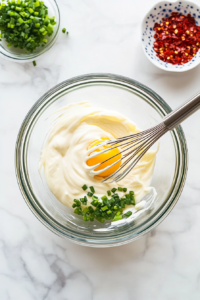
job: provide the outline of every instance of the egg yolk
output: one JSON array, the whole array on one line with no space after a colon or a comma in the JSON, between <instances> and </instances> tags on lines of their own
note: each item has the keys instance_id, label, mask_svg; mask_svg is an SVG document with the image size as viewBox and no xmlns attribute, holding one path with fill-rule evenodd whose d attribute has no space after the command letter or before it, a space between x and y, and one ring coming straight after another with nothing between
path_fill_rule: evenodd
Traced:
<instances>
[{"instance_id":1,"label":"egg yolk","mask_svg":"<svg viewBox=\"0 0 200 300\"><path fill-rule=\"evenodd\" d=\"M100 154L97 156L93 158L87 160L87 165L89 166L93 166L106 160L112 157L112 156L117 155L113 158L111 159L94 169L94 171L98 171L103 169L112 164L121 158L120 150L116 147L116 148L107 151L107 152ZM95 176L103 177L107 177L111 175L120 167L121 163L121 161L117 163L116 164L105 171L104 171L98 175ZM89 149L107 140L110 140L107 138L101 138L101 140L97 140L91 143L89 147ZM102 150L107 148L111 148L111 146L104 146L95 150L95 152L98 152ZM118 155L115 154L120 154Z\"/></svg>"}]
</instances>

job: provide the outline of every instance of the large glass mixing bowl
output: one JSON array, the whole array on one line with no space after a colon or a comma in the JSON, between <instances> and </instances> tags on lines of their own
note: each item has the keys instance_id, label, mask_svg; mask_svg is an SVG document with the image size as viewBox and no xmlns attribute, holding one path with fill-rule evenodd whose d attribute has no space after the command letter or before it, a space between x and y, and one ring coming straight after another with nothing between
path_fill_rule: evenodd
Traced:
<instances>
[{"instance_id":1,"label":"large glass mixing bowl","mask_svg":"<svg viewBox=\"0 0 200 300\"><path fill-rule=\"evenodd\" d=\"M146 129L160 122L165 115L172 111L164 100L153 91L147 87L131 79L125 77L109 74L91 74L70 79L59 84L50 90L37 101L25 118L20 129L16 145L16 173L20 189L27 204L36 217L48 228L55 233L62 237L67 238L79 244L96 247L109 247L124 244L139 238L159 224L170 212L178 200L182 191L185 182L187 170L187 149L185 137L181 126L166 134L160 139L160 147L157 157L151 185L157 192L156 200L153 206L144 214L139 218L131 222L113 223L107 222L103 224L98 222L84 222L80 216L74 214L72 209L65 206L58 201L50 191L46 183L44 175L39 173L39 162L42 147L52 125L53 118L56 117L55 111L71 103L76 103L85 101L89 101L92 106L117 111L134 122L141 130Z\"/></svg>"}]
</instances>

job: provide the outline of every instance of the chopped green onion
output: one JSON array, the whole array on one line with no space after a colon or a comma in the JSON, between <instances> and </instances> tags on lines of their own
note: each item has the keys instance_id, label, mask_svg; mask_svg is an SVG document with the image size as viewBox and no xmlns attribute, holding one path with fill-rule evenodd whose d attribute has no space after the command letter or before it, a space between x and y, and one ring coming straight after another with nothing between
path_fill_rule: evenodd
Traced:
<instances>
[{"instance_id":1,"label":"chopped green onion","mask_svg":"<svg viewBox=\"0 0 200 300\"><path fill-rule=\"evenodd\" d=\"M95 190L93 186L91 186L89 187L92 193L95 193Z\"/></svg>"},{"instance_id":2,"label":"chopped green onion","mask_svg":"<svg viewBox=\"0 0 200 300\"><path fill-rule=\"evenodd\" d=\"M120 202L122 208L125 208L125 203L122 199Z\"/></svg>"},{"instance_id":3,"label":"chopped green onion","mask_svg":"<svg viewBox=\"0 0 200 300\"><path fill-rule=\"evenodd\" d=\"M97 200L93 200L91 203L92 205L96 207L98 204L98 198Z\"/></svg>"},{"instance_id":4,"label":"chopped green onion","mask_svg":"<svg viewBox=\"0 0 200 300\"><path fill-rule=\"evenodd\" d=\"M64 33L66 33L66 28L63 28L62 31Z\"/></svg>"},{"instance_id":5,"label":"chopped green onion","mask_svg":"<svg viewBox=\"0 0 200 300\"><path fill-rule=\"evenodd\" d=\"M75 208L74 213L79 214L77 215L82 215L82 209L80 207L76 207L78 208Z\"/></svg>"},{"instance_id":6,"label":"chopped green onion","mask_svg":"<svg viewBox=\"0 0 200 300\"><path fill-rule=\"evenodd\" d=\"M0 29L1 37L8 43L8 47L12 46L16 48L23 49L27 52L33 52L37 47L44 46L48 41L48 37L52 35L53 33L55 23L55 17L49 18L48 13L48 7L44 5L44 2L39 0L36 1L32 0L7 0L7 3L0 3Z\"/></svg>"},{"instance_id":7,"label":"chopped green onion","mask_svg":"<svg viewBox=\"0 0 200 300\"><path fill-rule=\"evenodd\" d=\"M116 193L113 195L112 196L114 199L119 198L119 195Z\"/></svg>"},{"instance_id":8,"label":"chopped green onion","mask_svg":"<svg viewBox=\"0 0 200 300\"><path fill-rule=\"evenodd\" d=\"M83 220L85 221L89 221L90 219L88 216L84 215L83 216Z\"/></svg>"},{"instance_id":9,"label":"chopped green onion","mask_svg":"<svg viewBox=\"0 0 200 300\"><path fill-rule=\"evenodd\" d=\"M108 200L107 196L105 195L101 197L102 200L105 201L103 200Z\"/></svg>"},{"instance_id":10,"label":"chopped green onion","mask_svg":"<svg viewBox=\"0 0 200 300\"><path fill-rule=\"evenodd\" d=\"M127 198L124 199L124 200L127 205L130 205L131 204L131 200Z\"/></svg>"},{"instance_id":11,"label":"chopped green onion","mask_svg":"<svg viewBox=\"0 0 200 300\"><path fill-rule=\"evenodd\" d=\"M130 201L130 204L135 205L135 199L134 199Z\"/></svg>"},{"instance_id":12,"label":"chopped green onion","mask_svg":"<svg viewBox=\"0 0 200 300\"><path fill-rule=\"evenodd\" d=\"M101 199L94 195L95 191L94 186L90 186L90 191L86 194L93 199L89 200L90 205L87 207L88 199L86 195L82 198L78 199L74 199L74 203L72 204L72 208L74 208L74 212L79 215L82 215L84 221L94 221L95 219L100 222L103 223L107 220L115 221L120 220L123 218L123 209L126 208L126 205L135 205L134 192L132 191L122 197L121 197L116 193L117 189L115 188L112 189L112 197L111 195L111 191L107 191L108 196L111 196L110 200L106 195L102 195ZM124 214L125 217L129 217L133 212L129 211ZM88 187L86 184L82 186L82 189L86 191ZM124 191L125 188L118 187L118 191ZM82 205L86 206L82 210Z\"/></svg>"},{"instance_id":13,"label":"chopped green onion","mask_svg":"<svg viewBox=\"0 0 200 300\"><path fill-rule=\"evenodd\" d=\"M113 221L117 221L122 219L122 215L116 215L113 220Z\"/></svg>"},{"instance_id":14,"label":"chopped green onion","mask_svg":"<svg viewBox=\"0 0 200 300\"><path fill-rule=\"evenodd\" d=\"M17 21L21 24L24 23L24 20L21 18L20 17Z\"/></svg>"},{"instance_id":15,"label":"chopped green onion","mask_svg":"<svg viewBox=\"0 0 200 300\"><path fill-rule=\"evenodd\" d=\"M88 188L86 184L85 183L82 187L82 188L84 191Z\"/></svg>"},{"instance_id":16,"label":"chopped green onion","mask_svg":"<svg viewBox=\"0 0 200 300\"><path fill-rule=\"evenodd\" d=\"M86 196L83 197L85 198L80 198L80 200L83 205L87 205L87 202L88 200Z\"/></svg>"},{"instance_id":17,"label":"chopped green onion","mask_svg":"<svg viewBox=\"0 0 200 300\"><path fill-rule=\"evenodd\" d=\"M123 188L122 187L118 187L118 191L123 191Z\"/></svg>"},{"instance_id":18,"label":"chopped green onion","mask_svg":"<svg viewBox=\"0 0 200 300\"><path fill-rule=\"evenodd\" d=\"M108 208L109 207L105 206L100 209L103 211L104 211L108 209Z\"/></svg>"},{"instance_id":19,"label":"chopped green onion","mask_svg":"<svg viewBox=\"0 0 200 300\"><path fill-rule=\"evenodd\" d=\"M81 206L81 202L77 199L74 199L74 201L76 205L77 206Z\"/></svg>"},{"instance_id":20,"label":"chopped green onion","mask_svg":"<svg viewBox=\"0 0 200 300\"><path fill-rule=\"evenodd\" d=\"M86 194L90 197L94 196L93 195L93 193L89 192Z\"/></svg>"},{"instance_id":21,"label":"chopped green onion","mask_svg":"<svg viewBox=\"0 0 200 300\"><path fill-rule=\"evenodd\" d=\"M129 211L124 214L127 218L128 217L132 215L132 213L133 212Z\"/></svg>"},{"instance_id":22,"label":"chopped green onion","mask_svg":"<svg viewBox=\"0 0 200 300\"><path fill-rule=\"evenodd\" d=\"M33 66L36 66L36 61L33 61Z\"/></svg>"},{"instance_id":23,"label":"chopped green onion","mask_svg":"<svg viewBox=\"0 0 200 300\"><path fill-rule=\"evenodd\" d=\"M111 191L107 191L108 196L111 196Z\"/></svg>"}]
</instances>

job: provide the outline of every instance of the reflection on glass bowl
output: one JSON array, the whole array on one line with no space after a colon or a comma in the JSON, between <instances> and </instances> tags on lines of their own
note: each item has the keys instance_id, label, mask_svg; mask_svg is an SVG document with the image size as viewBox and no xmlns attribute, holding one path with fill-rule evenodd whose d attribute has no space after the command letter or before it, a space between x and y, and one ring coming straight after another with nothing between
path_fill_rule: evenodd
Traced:
<instances>
[{"instance_id":1,"label":"reflection on glass bowl","mask_svg":"<svg viewBox=\"0 0 200 300\"><path fill-rule=\"evenodd\" d=\"M181 126L166 134L160 139L160 147L157 157L151 185L156 191L157 195L153 205L137 218L127 219L128 221L107 223L91 222L84 222L80 216L73 214L73 210L65 206L56 199L50 191L46 183L44 174L39 174L39 166L40 154L46 138L52 125L52 113L61 108L71 103L77 103L81 101L89 101L91 105L100 108L118 111L138 125L141 130L146 129L160 122L163 117L172 110L155 92L143 85L135 81L125 77L108 74L92 74L73 78L63 82L56 86L39 99L29 112L23 122L17 139L16 148L16 173L20 189L25 200L31 210L44 225L57 234L61 236L69 239L79 244L96 247L109 247L124 244L140 237L152 229L157 225L165 218L175 205L179 198L185 182L187 170L187 150L185 138Z\"/></svg>"}]
</instances>

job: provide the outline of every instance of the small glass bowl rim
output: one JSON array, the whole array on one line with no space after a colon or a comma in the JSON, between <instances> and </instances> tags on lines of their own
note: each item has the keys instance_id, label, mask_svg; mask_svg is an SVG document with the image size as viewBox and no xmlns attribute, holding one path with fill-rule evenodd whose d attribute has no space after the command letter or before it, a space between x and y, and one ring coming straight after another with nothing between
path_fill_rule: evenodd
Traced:
<instances>
[{"instance_id":1,"label":"small glass bowl rim","mask_svg":"<svg viewBox=\"0 0 200 300\"><path fill-rule=\"evenodd\" d=\"M188 165L188 156L187 145L184 133L180 125L173 130L178 136L181 143L181 148L178 144L178 155L182 155L182 167L178 166L178 186L172 191L168 200L171 198L170 203L166 202L167 203L160 214L155 214L153 222L148 221L147 227L144 224L140 231L134 234L129 233L110 237L103 237L99 238L85 235L82 233L75 233L71 230L68 229L64 232L52 218L37 205L32 203L29 191L30 185L23 181L23 158L24 160L22 150L27 137L27 133L32 124L31 119L33 115L37 116L41 109L46 105L48 106L48 99L49 97L51 102L59 93L59 91L68 91L72 88L73 90L73 84L84 84L93 80L105 80L119 84L119 82L133 88L135 87L140 89L141 95L143 90L143 92L151 97L152 104L162 107L162 113L160 110L160 113L163 117L172 111L170 107L156 92L144 85L134 80L124 76L107 73L93 73L71 78L60 83L49 90L35 103L24 118L17 137L15 151L15 170L18 184L22 195L27 205L40 222L53 232L59 236L66 238L79 245L102 248L122 245L128 243L141 237L160 224L171 211L176 204L181 194L186 180Z\"/></svg>"}]
</instances>

